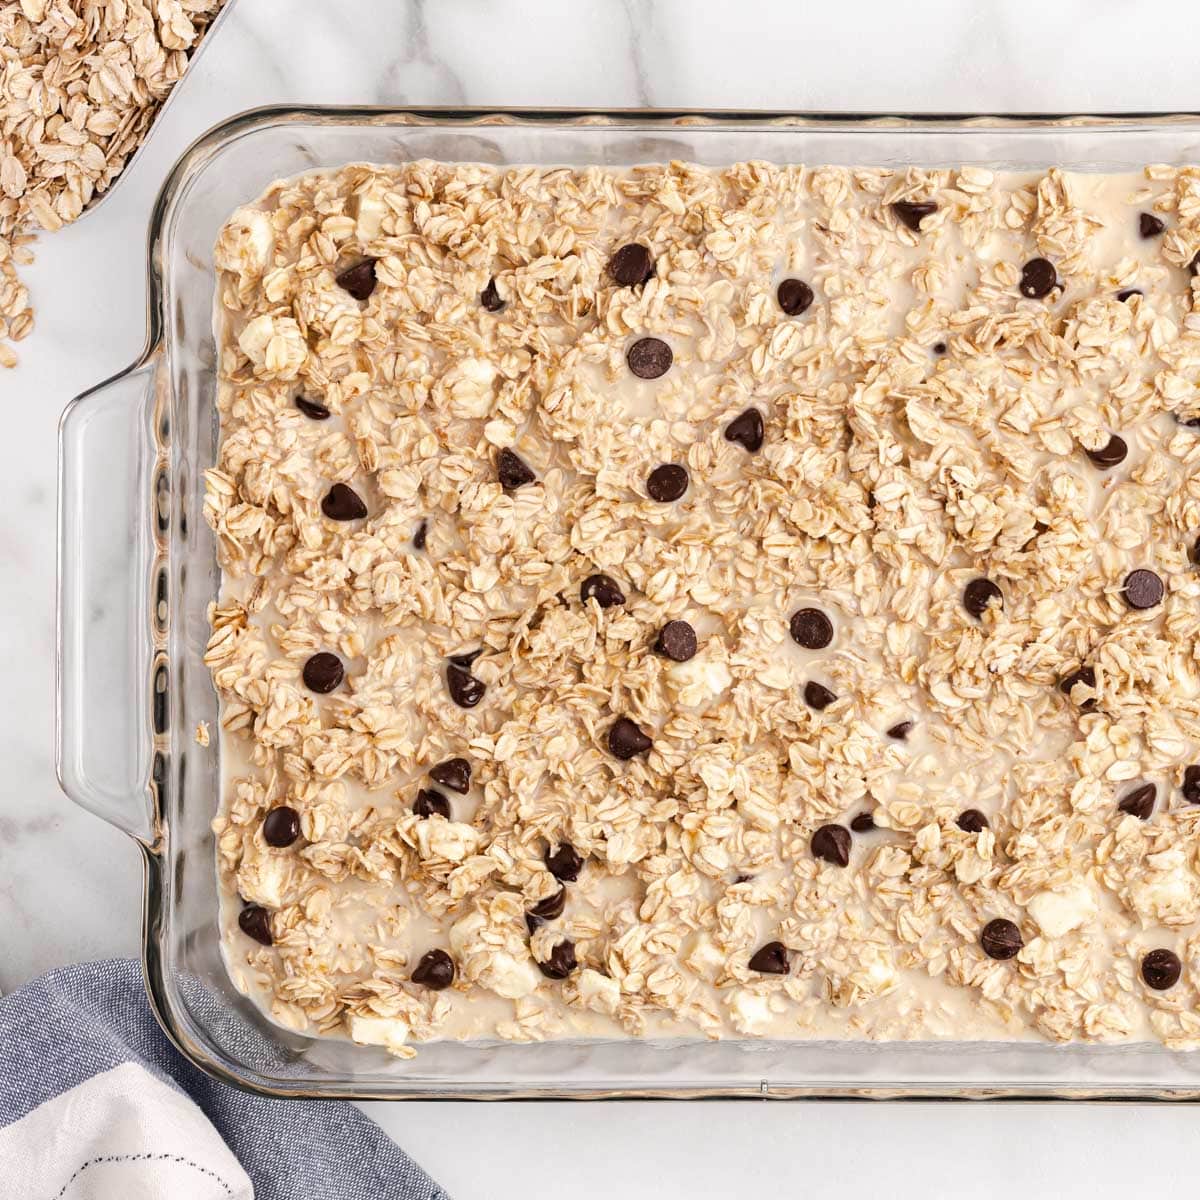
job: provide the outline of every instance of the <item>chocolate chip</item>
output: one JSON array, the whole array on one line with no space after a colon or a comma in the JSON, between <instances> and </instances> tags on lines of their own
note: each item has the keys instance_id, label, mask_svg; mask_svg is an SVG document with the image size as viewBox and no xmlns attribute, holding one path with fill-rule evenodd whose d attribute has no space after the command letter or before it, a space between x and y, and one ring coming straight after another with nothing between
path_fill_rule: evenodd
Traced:
<instances>
[{"instance_id":1,"label":"chocolate chip","mask_svg":"<svg viewBox=\"0 0 1200 1200\"><path fill-rule=\"evenodd\" d=\"M766 974L784 975L788 974L790 966L788 952L785 946L780 941L773 941L765 944L752 955L748 963L749 969L756 972Z\"/></svg>"},{"instance_id":2,"label":"chocolate chip","mask_svg":"<svg viewBox=\"0 0 1200 1200\"><path fill-rule=\"evenodd\" d=\"M631 719L624 717L619 717L610 728L607 736L608 748L612 755L621 760L628 760L637 755L649 752L653 743Z\"/></svg>"},{"instance_id":3,"label":"chocolate chip","mask_svg":"<svg viewBox=\"0 0 1200 1200\"><path fill-rule=\"evenodd\" d=\"M447 820L451 820L451 808L448 798L437 790L423 788L418 790L416 799L413 805L413 812L420 817L427 818L437 815L441 816Z\"/></svg>"},{"instance_id":4,"label":"chocolate chip","mask_svg":"<svg viewBox=\"0 0 1200 1200\"><path fill-rule=\"evenodd\" d=\"M273 944L273 938L270 921L270 916L267 910L260 905L251 904L243 908L238 917L238 923L241 931L254 940L264 945L269 946Z\"/></svg>"},{"instance_id":5,"label":"chocolate chip","mask_svg":"<svg viewBox=\"0 0 1200 1200\"><path fill-rule=\"evenodd\" d=\"M448 953L440 949L433 949L422 956L412 974L412 982L435 991L443 990L453 983L455 976L455 963Z\"/></svg>"},{"instance_id":6,"label":"chocolate chip","mask_svg":"<svg viewBox=\"0 0 1200 1200\"><path fill-rule=\"evenodd\" d=\"M1117 299L1121 302L1126 302L1134 296L1141 296L1145 293L1139 288L1130 288L1117 291Z\"/></svg>"},{"instance_id":7,"label":"chocolate chip","mask_svg":"<svg viewBox=\"0 0 1200 1200\"><path fill-rule=\"evenodd\" d=\"M376 286L376 259L367 259L349 268L336 277L336 282L356 300L365 301L371 296Z\"/></svg>"},{"instance_id":8,"label":"chocolate chip","mask_svg":"<svg viewBox=\"0 0 1200 1200\"><path fill-rule=\"evenodd\" d=\"M456 705L463 708L473 708L481 701L486 689L485 684L463 668L452 663L447 668L447 685L451 698Z\"/></svg>"},{"instance_id":9,"label":"chocolate chip","mask_svg":"<svg viewBox=\"0 0 1200 1200\"><path fill-rule=\"evenodd\" d=\"M1145 610L1154 607L1161 603L1164 595L1164 586L1160 577L1154 572L1147 569L1137 569L1128 574L1125 579L1122 591L1123 598L1130 609Z\"/></svg>"},{"instance_id":10,"label":"chocolate chip","mask_svg":"<svg viewBox=\"0 0 1200 1200\"><path fill-rule=\"evenodd\" d=\"M483 648L479 648L470 651L448 656L448 662L465 670L469 670L472 665L480 658L483 653Z\"/></svg>"},{"instance_id":11,"label":"chocolate chip","mask_svg":"<svg viewBox=\"0 0 1200 1200\"><path fill-rule=\"evenodd\" d=\"M943 355L947 353L948 349L947 343L943 341L939 341L933 345L933 352L937 355Z\"/></svg>"},{"instance_id":12,"label":"chocolate chip","mask_svg":"<svg viewBox=\"0 0 1200 1200\"><path fill-rule=\"evenodd\" d=\"M1165 223L1154 214L1142 212L1139 216L1139 234L1144 240L1161 235L1165 229Z\"/></svg>"},{"instance_id":13,"label":"chocolate chip","mask_svg":"<svg viewBox=\"0 0 1200 1200\"><path fill-rule=\"evenodd\" d=\"M313 420L322 421L330 418L331 412L326 406L318 402L309 400L301 396L297 396L294 400L294 405L303 414Z\"/></svg>"},{"instance_id":14,"label":"chocolate chip","mask_svg":"<svg viewBox=\"0 0 1200 1200\"><path fill-rule=\"evenodd\" d=\"M1180 959L1172 950L1161 948L1150 951L1143 957L1141 965L1141 975L1148 988L1159 991L1168 989L1175 985L1181 977L1182 964Z\"/></svg>"},{"instance_id":15,"label":"chocolate chip","mask_svg":"<svg viewBox=\"0 0 1200 1200\"><path fill-rule=\"evenodd\" d=\"M415 550L423 550L426 548L428 527L428 521L422 520L418 525L412 540Z\"/></svg>"},{"instance_id":16,"label":"chocolate chip","mask_svg":"<svg viewBox=\"0 0 1200 1200\"><path fill-rule=\"evenodd\" d=\"M1188 266L1189 274L1193 277L1200 273L1200 251L1189 261Z\"/></svg>"},{"instance_id":17,"label":"chocolate chip","mask_svg":"<svg viewBox=\"0 0 1200 1200\"><path fill-rule=\"evenodd\" d=\"M794 612L790 619L789 626L792 639L801 646L813 650L825 648L831 643L833 636L833 626L828 617L819 609L807 607Z\"/></svg>"},{"instance_id":18,"label":"chocolate chip","mask_svg":"<svg viewBox=\"0 0 1200 1200\"><path fill-rule=\"evenodd\" d=\"M505 306L505 302L498 292L495 279L491 278L480 295L480 303L486 311L495 313L501 311Z\"/></svg>"},{"instance_id":19,"label":"chocolate chip","mask_svg":"<svg viewBox=\"0 0 1200 1200\"><path fill-rule=\"evenodd\" d=\"M571 843L563 842L551 853L547 853L544 859L545 864L550 873L561 882L573 882L577 880L583 865L585 861Z\"/></svg>"},{"instance_id":20,"label":"chocolate chip","mask_svg":"<svg viewBox=\"0 0 1200 1200\"><path fill-rule=\"evenodd\" d=\"M460 794L466 794L470 788L471 770L471 763L463 757L454 757L435 765L429 772L430 777L436 782Z\"/></svg>"},{"instance_id":21,"label":"chocolate chip","mask_svg":"<svg viewBox=\"0 0 1200 1200\"><path fill-rule=\"evenodd\" d=\"M689 477L687 470L679 464L660 464L648 476L646 486L649 497L658 502L672 502L681 498L688 489Z\"/></svg>"},{"instance_id":22,"label":"chocolate chip","mask_svg":"<svg viewBox=\"0 0 1200 1200\"><path fill-rule=\"evenodd\" d=\"M639 378L649 380L660 378L670 369L673 361L673 354L669 345L660 339L652 337L646 337L634 342L627 351L627 363L632 373Z\"/></svg>"},{"instance_id":23,"label":"chocolate chip","mask_svg":"<svg viewBox=\"0 0 1200 1200\"><path fill-rule=\"evenodd\" d=\"M694 629L686 620L673 620L663 625L653 646L654 652L677 662L685 662L694 657L697 651L697 637Z\"/></svg>"},{"instance_id":24,"label":"chocolate chip","mask_svg":"<svg viewBox=\"0 0 1200 1200\"><path fill-rule=\"evenodd\" d=\"M837 824L826 824L816 831L811 840L811 850L815 857L841 867L848 867L851 847L851 834L845 827Z\"/></svg>"},{"instance_id":25,"label":"chocolate chip","mask_svg":"<svg viewBox=\"0 0 1200 1200\"><path fill-rule=\"evenodd\" d=\"M566 979L578 966L575 950L575 945L572 941L565 939L557 944L551 952L550 958L545 961L538 961L538 966L543 975L554 980Z\"/></svg>"},{"instance_id":26,"label":"chocolate chip","mask_svg":"<svg viewBox=\"0 0 1200 1200\"><path fill-rule=\"evenodd\" d=\"M821 712L837 699L836 695L828 688L816 681L807 681L804 688L804 699L807 706Z\"/></svg>"},{"instance_id":27,"label":"chocolate chip","mask_svg":"<svg viewBox=\"0 0 1200 1200\"><path fill-rule=\"evenodd\" d=\"M1065 677L1059 684L1060 690L1070 698L1075 687L1081 685L1094 690L1096 686L1096 676L1093 668L1085 665ZM1090 711L1096 707L1096 697L1089 697L1080 706L1083 711Z\"/></svg>"},{"instance_id":28,"label":"chocolate chip","mask_svg":"<svg viewBox=\"0 0 1200 1200\"><path fill-rule=\"evenodd\" d=\"M334 483L321 502L321 510L328 519L341 522L365 518L368 514L367 507L359 495L348 486L342 483Z\"/></svg>"},{"instance_id":29,"label":"chocolate chip","mask_svg":"<svg viewBox=\"0 0 1200 1200\"><path fill-rule=\"evenodd\" d=\"M1123 796L1119 802L1118 807L1119 811L1134 816L1140 820L1148 820L1152 814L1156 800L1157 790L1154 784L1144 783L1137 786Z\"/></svg>"},{"instance_id":30,"label":"chocolate chip","mask_svg":"<svg viewBox=\"0 0 1200 1200\"><path fill-rule=\"evenodd\" d=\"M263 836L268 845L277 848L283 848L291 845L300 835L300 819L298 814L293 808L286 806L278 806L271 809L264 818L262 825Z\"/></svg>"},{"instance_id":31,"label":"chocolate chip","mask_svg":"<svg viewBox=\"0 0 1200 1200\"><path fill-rule=\"evenodd\" d=\"M302 671L303 682L309 690L319 694L327 694L339 686L344 679L344 669L341 660L334 654L327 652L318 652L307 660Z\"/></svg>"},{"instance_id":32,"label":"chocolate chip","mask_svg":"<svg viewBox=\"0 0 1200 1200\"><path fill-rule=\"evenodd\" d=\"M497 477L503 488L508 491L512 491L535 481L536 477L532 469L516 454L507 447L499 451L496 461Z\"/></svg>"},{"instance_id":33,"label":"chocolate chip","mask_svg":"<svg viewBox=\"0 0 1200 1200\"><path fill-rule=\"evenodd\" d=\"M739 445L752 454L761 448L764 438L764 424L762 414L757 408L752 407L747 409L734 419L726 428L724 432L725 440Z\"/></svg>"},{"instance_id":34,"label":"chocolate chip","mask_svg":"<svg viewBox=\"0 0 1200 1200\"><path fill-rule=\"evenodd\" d=\"M921 220L937 211L937 203L929 202L898 201L890 205L900 221L914 232L920 233Z\"/></svg>"},{"instance_id":35,"label":"chocolate chip","mask_svg":"<svg viewBox=\"0 0 1200 1200\"><path fill-rule=\"evenodd\" d=\"M629 243L617 250L610 259L607 265L607 271L611 279L619 286L630 287L641 285L647 282L655 273L654 259L649 248L637 243Z\"/></svg>"},{"instance_id":36,"label":"chocolate chip","mask_svg":"<svg viewBox=\"0 0 1200 1200\"><path fill-rule=\"evenodd\" d=\"M566 891L565 887L560 887L557 892L537 903L529 910L529 914L543 921L554 920L561 916L565 909Z\"/></svg>"},{"instance_id":37,"label":"chocolate chip","mask_svg":"<svg viewBox=\"0 0 1200 1200\"><path fill-rule=\"evenodd\" d=\"M797 316L802 314L813 304L814 294L812 289L806 282L793 278L789 278L782 281L777 287L777 302L784 313L790 316Z\"/></svg>"},{"instance_id":38,"label":"chocolate chip","mask_svg":"<svg viewBox=\"0 0 1200 1200\"><path fill-rule=\"evenodd\" d=\"M1189 552L1190 561L1195 565L1200 566L1200 536L1198 536L1194 542Z\"/></svg>"},{"instance_id":39,"label":"chocolate chip","mask_svg":"<svg viewBox=\"0 0 1200 1200\"><path fill-rule=\"evenodd\" d=\"M1005 960L1013 958L1023 948L1023 938L1016 924L1007 919L997 918L989 922L984 926L980 936L980 944L985 953L992 959Z\"/></svg>"},{"instance_id":40,"label":"chocolate chip","mask_svg":"<svg viewBox=\"0 0 1200 1200\"><path fill-rule=\"evenodd\" d=\"M1184 799L1191 804L1200 804L1200 765L1190 765L1185 768L1181 789Z\"/></svg>"},{"instance_id":41,"label":"chocolate chip","mask_svg":"<svg viewBox=\"0 0 1200 1200\"><path fill-rule=\"evenodd\" d=\"M970 833L978 833L990 827L986 816L979 809L971 808L962 811L956 819L956 825L962 831Z\"/></svg>"},{"instance_id":42,"label":"chocolate chip","mask_svg":"<svg viewBox=\"0 0 1200 1200\"><path fill-rule=\"evenodd\" d=\"M998 602L998 606L1003 607L1003 596L998 586L987 578L982 577L970 581L964 589L962 601L964 607L972 617L980 618L993 600Z\"/></svg>"},{"instance_id":43,"label":"chocolate chip","mask_svg":"<svg viewBox=\"0 0 1200 1200\"><path fill-rule=\"evenodd\" d=\"M856 815L850 822L850 829L856 833L867 833L877 829L872 812L864 811Z\"/></svg>"},{"instance_id":44,"label":"chocolate chip","mask_svg":"<svg viewBox=\"0 0 1200 1200\"><path fill-rule=\"evenodd\" d=\"M913 721L909 720L903 720L890 727L886 732L888 737L898 740L907 740L908 735L914 727Z\"/></svg>"},{"instance_id":45,"label":"chocolate chip","mask_svg":"<svg viewBox=\"0 0 1200 1200\"><path fill-rule=\"evenodd\" d=\"M1108 469L1121 463L1127 455L1128 449L1124 440L1116 434L1110 436L1109 441L1100 450L1086 450L1085 452L1093 464L1100 469Z\"/></svg>"},{"instance_id":46,"label":"chocolate chip","mask_svg":"<svg viewBox=\"0 0 1200 1200\"><path fill-rule=\"evenodd\" d=\"M1052 263L1041 257L1035 257L1024 264L1019 285L1020 294L1028 298L1043 298L1058 285L1056 271Z\"/></svg>"},{"instance_id":47,"label":"chocolate chip","mask_svg":"<svg viewBox=\"0 0 1200 1200\"><path fill-rule=\"evenodd\" d=\"M605 574L593 574L586 578L581 585L580 592L581 601L585 603L590 599L595 599L602 609L623 605L626 599L615 580Z\"/></svg>"}]
</instances>

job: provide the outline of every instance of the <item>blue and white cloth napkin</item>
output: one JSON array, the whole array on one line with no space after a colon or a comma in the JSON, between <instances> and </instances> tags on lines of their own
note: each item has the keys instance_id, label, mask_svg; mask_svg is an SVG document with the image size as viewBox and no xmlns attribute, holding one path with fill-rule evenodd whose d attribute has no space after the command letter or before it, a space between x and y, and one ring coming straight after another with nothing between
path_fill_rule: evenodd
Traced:
<instances>
[{"instance_id":1,"label":"blue and white cloth napkin","mask_svg":"<svg viewBox=\"0 0 1200 1200\"><path fill-rule=\"evenodd\" d=\"M242 1092L209 1078L179 1055L157 1025L145 996L139 965L124 959L61 968L0 1000L0 1197L10 1200L444 1200L446 1194L371 1121L348 1103L272 1100Z\"/></svg>"}]
</instances>

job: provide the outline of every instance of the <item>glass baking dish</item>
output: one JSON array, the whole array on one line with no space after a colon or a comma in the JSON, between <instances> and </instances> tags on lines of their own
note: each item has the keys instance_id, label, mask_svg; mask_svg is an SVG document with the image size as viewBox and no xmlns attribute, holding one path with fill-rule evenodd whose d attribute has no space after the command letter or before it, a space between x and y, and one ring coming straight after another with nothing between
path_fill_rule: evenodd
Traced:
<instances>
[{"instance_id":1,"label":"glass baking dish","mask_svg":"<svg viewBox=\"0 0 1200 1200\"><path fill-rule=\"evenodd\" d=\"M1156 162L1200 162L1200 116L943 119L763 114L496 112L357 109L263 109L238 116L206 134L180 160L160 193L150 228L148 338L138 363L70 404L61 426L58 703L58 771L63 788L80 804L126 830L142 847L145 871L143 954L148 991L163 1027L186 1056L218 1078L273 1095L356 1098L673 1097L914 1097L1199 1098L1200 1056L1149 1045L1094 1046L983 1042L876 1043L681 1039L429 1044L409 1063L349 1042L310 1039L273 1026L230 983L219 953L212 817L216 810L220 769L216 697L201 659L208 635L206 609L219 584L212 536L202 517L202 472L216 457L213 241L229 213L277 178L352 161L394 162L417 158L509 164L627 164L677 158L716 166L740 159L889 166L978 164L996 167L1121 171ZM200 721L214 732L205 750L193 740Z\"/></svg>"}]
</instances>

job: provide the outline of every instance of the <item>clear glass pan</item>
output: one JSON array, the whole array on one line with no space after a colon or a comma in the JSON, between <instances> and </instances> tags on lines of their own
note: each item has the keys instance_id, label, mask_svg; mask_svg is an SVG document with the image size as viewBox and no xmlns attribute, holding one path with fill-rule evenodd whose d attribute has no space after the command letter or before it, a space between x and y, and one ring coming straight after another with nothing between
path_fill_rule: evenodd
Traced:
<instances>
[{"instance_id":1,"label":"clear glass pan","mask_svg":"<svg viewBox=\"0 0 1200 1200\"><path fill-rule=\"evenodd\" d=\"M862 1043L675 1040L426 1045L411 1063L342 1041L315 1041L274 1028L231 985L219 955L212 818L217 805L220 767L216 745L201 751L193 740L198 721L217 729L217 701L201 658L208 635L206 608L219 583L213 542L202 516L202 473L216 451L212 245L227 214L278 178L351 161L394 162L418 158L510 164L610 164L683 159L714 165L750 158L801 163L958 165L1120 171L1155 162L1200 162L1200 118L1193 116L949 119L778 115L267 109L241 115L207 133L180 159L158 198L149 237L150 304L146 350L130 369L72 402L61 428L58 708L59 776L68 795L138 839L145 862L144 961L149 994L165 1029L186 1056L216 1077L273 1095L356 1098L673 1097L730 1096L1200 1098L1200 1056L1149 1046L1058 1046L1024 1043Z\"/></svg>"}]
</instances>

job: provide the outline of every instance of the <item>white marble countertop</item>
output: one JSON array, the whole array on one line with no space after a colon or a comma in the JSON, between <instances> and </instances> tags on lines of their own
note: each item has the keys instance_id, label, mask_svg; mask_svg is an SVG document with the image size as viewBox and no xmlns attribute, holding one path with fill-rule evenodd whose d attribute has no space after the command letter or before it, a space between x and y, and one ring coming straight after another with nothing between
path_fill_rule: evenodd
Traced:
<instances>
[{"instance_id":1,"label":"white marble countertop","mask_svg":"<svg viewBox=\"0 0 1200 1200\"><path fill-rule=\"evenodd\" d=\"M1200 109L1194 61L1200 17L1192 0L1138 6L1106 0L927 0L923 3L772 3L768 0L574 0L569 6L553 0L243 0L188 78L136 167L99 213L43 242L30 276L39 324L17 371L0 375L8 451L1 479L0 655L7 672L0 707L0 755L8 782L0 791L0 990L64 961L138 952L139 857L128 839L67 803L54 782L52 746L56 422L67 399L124 367L141 348L145 323L144 231L157 186L184 146L213 123L249 106L286 102L608 107L633 106L919 111L1130 111ZM889 1196L1116 1196L1155 1178L1192 1144L1194 1117L1184 1109L1041 1106L674 1104L371 1105L372 1114L459 1198L662 1196L867 1194L886 1187ZM697 1119L721 1137L695 1138Z\"/></svg>"}]
</instances>

